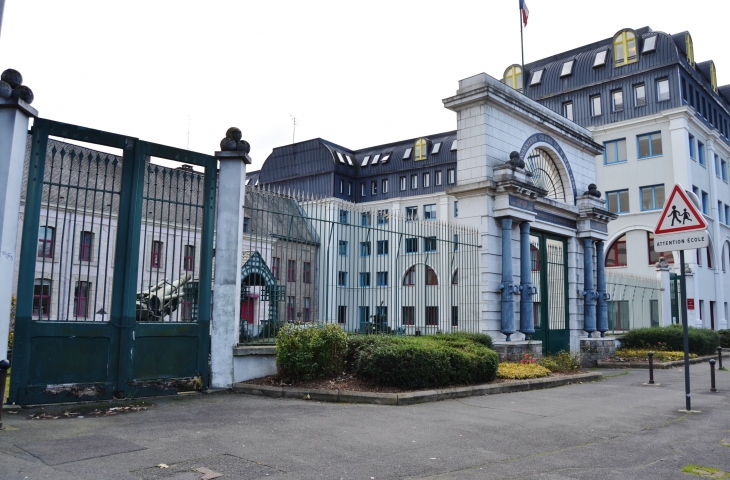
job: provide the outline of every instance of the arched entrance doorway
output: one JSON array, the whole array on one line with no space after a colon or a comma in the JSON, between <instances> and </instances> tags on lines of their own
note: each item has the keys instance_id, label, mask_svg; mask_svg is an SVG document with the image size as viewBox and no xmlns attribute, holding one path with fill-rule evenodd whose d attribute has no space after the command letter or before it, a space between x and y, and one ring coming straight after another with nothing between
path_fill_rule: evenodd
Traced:
<instances>
[{"instance_id":1,"label":"arched entrance doorway","mask_svg":"<svg viewBox=\"0 0 730 480\"><path fill-rule=\"evenodd\" d=\"M530 246L532 282L538 291L533 297L533 313L535 332L532 339L543 341L543 354L555 353L563 350L570 351L569 338L569 324L567 258L567 243L565 238L532 231L530 237Z\"/></svg>"},{"instance_id":2,"label":"arched entrance doorway","mask_svg":"<svg viewBox=\"0 0 730 480\"><path fill-rule=\"evenodd\" d=\"M285 298L285 286L278 285L277 281L258 251L243 252L243 265L241 271L241 295L240 342L247 342L252 340L261 333L269 332L278 320L278 303ZM268 309L266 320L256 324L255 311L263 312ZM252 287L264 287L258 289ZM259 294L253 291L258 290Z\"/></svg>"}]
</instances>

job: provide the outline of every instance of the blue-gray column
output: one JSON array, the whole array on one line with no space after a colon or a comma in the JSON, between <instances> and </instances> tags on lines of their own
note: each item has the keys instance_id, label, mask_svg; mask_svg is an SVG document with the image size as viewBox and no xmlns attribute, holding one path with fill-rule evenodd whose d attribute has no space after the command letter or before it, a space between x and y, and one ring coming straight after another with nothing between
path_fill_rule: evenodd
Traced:
<instances>
[{"instance_id":1,"label":"blue-gray column","mask_svg":"<svg viewBox=\"0 0 730 480\"><path fill-rule=\"evenodd\" d=\"M603 338L608 328L607 300L611 297L606 292L605 266L604 253L604 242L600 241L596 241L596 253L597 291L597 329Z\"/></svg>"},{"instance_id":2,"label":"blue-gray column","mask_svg":"<svg viewBox=\"0 0 730 480\"><path fill-rule=\"evenodd\" d=\"M584 329L589 335L596 331L596 307L595 302L596 294L594 289L593 274L593 242L592 238L583 238L584 256Z\"/></svg>"},{"instance_id":3,"label":"blue-gray column","mask_svg":"<svg viewBox=\"0 0 730 480\"><path fill-rule=\"evenodd\" d=\"M521 279L520 284L521 295L520 302L520 332L524 334L529 338L534 332L533 302L532 297L535 293L531 280L531 274L532 270L530 248L530 222L522 222L520 225L520 272Z\"/></svg>"},{"instance_id":4,"label":"blue-gray column","mask_svg":"<svg viewBox=\"0 0 730 480\"><path fill-rule=\"evenodd\" d=\"M506 336L506 340L509 341L511 335L515 333L514 312L514 295L519 288L513 284L512 259L512 239L511 234L512 224L512 220L508 218L501 219L502 233L502 282L500 285L501 295L501 332Z\"/></svg>"}]
</instances>

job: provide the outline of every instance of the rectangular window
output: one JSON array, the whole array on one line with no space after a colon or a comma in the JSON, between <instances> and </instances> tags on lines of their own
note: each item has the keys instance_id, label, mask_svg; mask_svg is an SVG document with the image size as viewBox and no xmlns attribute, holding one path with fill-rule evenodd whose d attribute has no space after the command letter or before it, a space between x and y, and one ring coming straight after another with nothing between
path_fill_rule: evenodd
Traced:
<instances>
[{"instance_id":1,"label":"rectangular window","mask_svg":"<svg viewBox=\"0 0 730 480\"><path fill-rule=\"evenodd\" d=\"M364 182L362 183L361 184L361 197L365 197L366 195L366 183Z\"/></svg>"},{"instance_id":2,"label":"rectangular window","mask_svg":"<svg viewBox=\"0 0 730 480\"><path fill-rule=\"evenodd\" d=\"M455 218L458 217L458 201L454 201L454 207L453 215Z\"/></svg>"},{"instance_id":3,"label":"rectangular window","mask_svg":"<svg viewBox=\"0 0 730 480\"><path fill-rule=\"evenodd\" d=\"M459 235L455 233L453 237L454 251L458 251L459 243Z\"/></svg>"},{"instance_id":4,"label":"rectangular window","mask_svg":"<svg viewBox=\"0 0 730 480\"><path fill-rule=\"evenodd\" d=\"M292 322L296 321L295 320L295 297L293 296L288 296L287 299L287 321Z\"/></svg>"},{"instance_id":5,"label":"rectangular window","mask_svg":"<svg viewBox=\"0 0 730 480\"><path fill-rule=\"evenodd\" d=\"M600 116L602 112L601 107L601 97L600 95L596 95L590 97L591 110L592 116Z\"/></svg>"},{"instance_id":6,"label":"rectangular window","mask_svg":"<svg viewBox=\"0 0 730 480\"><path fill-rule=\"evenodd\" d=\"M415 325L415 307L411 306L403 306L402 309L402 325L406 326L410 326Z\"/></svg>"},{"instance_id":7,"label":"rectangular window","mask_svg":"<svg viewBox=\"0 0 730 480\"><path fill-rule=\"evenodd\" d=\"M719 223L723 223L723 219L722 214L723 213L722 206L722 202L718 201L717 204L717 209L718 219Z\"/></svg>"},{"instance_id":8,"label":"rectangular window","mask_svg":"<svg viewBox=\"0 0 730 480\"><path fill-rule=\"evenodd\" d=\"M604 164L610 164L619 163L627 161L627 152L626 139L619 139L604 143Z\"/></svg>"},{"instance_id":9,"label":"rectangular window","mask_svg":"<svg viewBox=\"0 0 730 480\"><path fill-rule=\"evenodd\" d=\"M430 204L428 205L424 205L424 220L436 220L436 205L434 204Z\"/></svg>"},{"instance_id":10,"label":"rectangular window","mask_svg":"<svg viewBox=\"0 0 730 480\"><path fill-rule=\"evenodd\" d=\"M345 324L347 320L347 306L343 305L339 305L338 308L338 323L341 324Z\"/></svg>"},{"instance_id":11,"label":"rectangular window","mask_svg":"<svg viewBox=\"0 0 730 480\"><path fill-rule=\"evenodd\" d=\"M625 300L620 301L608 301L607 304L609 329L614 330L626 330L630 329L630 316L629 301Z\"/></svg>"},{"instance_id":12,"label":"rectangular window","mask_svg":"<svg viewBox=\"0 0 730 480\"><path fill-rule=\"evenodd\" d=\"M341 286L346 287L348 283L348 272L340 271L338 273L338 286Z\"/></svg>"},{"instance_id":13,"label":"rectangular window","mask_svg":"<svg viewBox=\"0 0 730 480\"><path fill-rule=\"evenodd\" d=\"M637 136L638 148L638 158L647 158L662 155L662 140L660 131L654 133L641 135Z\"/></svg>"},{"instance_id":14,"label":"rectangular window","mask_svg":"<svg viewBox=\"0 0 730 480\"><path fill-rule=\"evenodd\" d=\"M371 242L360 242L360 256L366 257L371 255Z\"/></svg>"},{"instance_id":15,"label":"rectangular window","mask_svg":"<svg viewBox=\"0 0 730 480\"><path fill-rule=\"evenodd\" d=\"M280 258L278 257L273 257L272 260L272 266L271 270L273 275L276 280L280 280Z\"/></svg>"},{"instance_id":16,"label":"rectangular window","mask_svg":"<svg viewBox=\"0 0 730 480\"><path fill-rule=\"evenodd\" d=\"M674 263L673 255L671 251L658 253L654 249L654 241L655 237L652 232L647 232L647 244L649 261L649 265L655 265L659 260L661 256L665 257L666 262L670 264Z\"/></svg>"},{"instance_id":17,"label":"rectangular window","mask_svg":"<svg viewBox=\"0 0 730 480\"><path fill-rule=\"evenodd\" d=\"M565 102L563 105L563 116L572 122L574 119L573 106L573 102L571 101L569 102Z\"/></svg>"},{"instance_id":18,"label":"rectangular window","mask_svg":"<svg viewBox=\"0 0 730 480\"><path fill-rule=\"evenodd\" d=\"M438 307L434 306L425 306L426 320L426 326L438 326Z\"/></svg>"},{"instance_id":19,"label":"rectangular window","mask_svg":"<svg viewBox=\"0 0 730 480\"><path fill-rule=\"evenodd\" d=\"M389 251L389 245L388 240L378 240L377 243L377 255L388 255Z\"/></svg>"},{"instance_id":20,"label":"rectangular window","mask_svg":"<svg viewBox=\"0 0 730 480\"><path fill-rule=\"evenodd\" d=\"M709 199L707 192L703 191L702 190L701 195L702 213L706 215L708 215L708 197Z\"/></svg>"},{"instance_id":21,"label":"rectangular window","mask_svg":"<svg viewBox=\"0 0 730 480\"><path fill-rule=\"evenodd\" d=\"M725 204L724 207L724 215L725 223L726 225L730 225L730 206L729 206Z\"/></svg>"},{"instance_id":22,"label":"rectangular window","mask_svg":"<svg viewBox=\"0 0 730 480\"><path fill-rule=\"evenodd\" d=\"M695 159L695 141L694 137L690 133L689 136L689 154L691 159Z\"/></svg>"},{"instance_id":23,"label":"rectangular window","mask_svg":"<svg viewBox=\"0 0 730 480\"><path fill-rule=\"evenodd\" d=\"M377 272L376 275L376 286L388 286L388 272Z\"/></svg>"},{"instance_id":24,"label":"rectangular window","mask_svg":"<svg viewBox=\"0 0 730 480\"><path fill-rule=\"evenodd\" d=\"M364 306L359 306L359 321L361 330L364 334L367 323L370 321L369 308L370 307Z\"/></svg>"},{"instance_id":25,"label":"rectangular window","mask_svg":"<svg viewBox=\"0 0 730 480\"><path fill-rule=\"evenodd\" d=\"M447 181L449 185L455 184L455 169L448 169L447 172Z\"/></svg>"},{"instance_id":26,"label":"rectangular window","mask_svg":"<svg viewBox=\"0 0 730 480\"><path fill-rule=\"evenodd\" d=\"M626 190L615 191L611 192L606 192L607 210L613 213L619 214L624 213L629 213L629 192L626 188Z\"/></svg>"},{"instance_id":27,"label":"rectangular window","mask_svg":"<svg viewBox=\"0 0 730 480\"><path fill-rule=\"evenodd\" d=\"M382 210L378 210L377 213L377 223L381 225L390 223L389 222L389 211L386 209Z\"/></svg>"},{"instance_id":28,"label":"rectangular window","mask_svg":"<svg viewBox=\"0 0 730 480\"><path fill-rule=\"evenodd\" d=\"M163 247L163 242L159 241L153 241L152 243L150 263L151 268L161 268L161 259Z\"/></svg>"},{"instance_id":29,"label":"rectangular window","mask_svg":"<svg viewBox=\"0 0 730 480\"><path fill-rule=\"evenodd\" d=\"M55 227L39 227L39 235L37 256L43 258L52 258L54 250L54 239Z\"/></svg>"},{"instance_id":30,"label":"rectangular window","mask_svg":"<svg viewBox=\"0 0 730 480\"><path fill-rule=\"evenodd\" d=\"M411 174L411 189L417 189L418 187L418 176L417 174L413 174L412 176Z\"/></svg>"},{"instance_id":31,"label":"rectangular window","mask_svg":"<svg viewBox=\"0 0 730 480\"><path fill-rule=\"evenodd\" d=\"M371 184L371 193L372 195L376 195L378 190L377 181L372 181Z\"/></svg>"},{"instance_id":32,"label":"rectangular window","mask_svg":"<svg viewBox=\"0 0 730 480\"><path fill-rule=\"evenodd\" d=\"M74 313L76 318L87 318L88 316L89 297L90 287L90 282L82 281L76 282L76 286L74 292Z\"/></svg>"},{"instance_id":33,"label":"rectangular window","mask_svg":"<svg viewBox=\"0 0 730 480\"><path fill-rule=\"evenodd\" d=\"M347 256L348 254L348 241L346 241L340 240L338 244L338 252L340 256Z\"/></svg>"},{"instance_id":34,"label":"rectangular window","mask_svg":"<svg viewBox=\"0 0 730 480\"><path fill-rule=\"evenodd\" d=\"M720 164L721 177L723 181L727 182L728 181L727 174L727 163L726 161L721 159Z\"/></svg>"},{"instance_id":35,"label":"rectangular window","mask_svg":"<svg viewBox=\"0 0 730 480\"><path fill-rule=\"evenodd\" d=\"M249 233L250 218L246 217L244 217L243 232L245 233Z\"/></svg>"},{"instance_id":36,"label":"rectangular window","mask_svg":"<svg viewBox=\"0 0 730 480\"><path fill-rule=\"evenodd\" d=\"M371 224L371 213L369 212L361 212L361 226L370 226Z\"/></svg>"},{"instance_id":37,"label":"rectangular window","mask_svg":"<svg viewBox=\"0 0 730 480\"><path fill-rule=\"evenodd\" d=\"M430 173L428 172L424 172L423 175L423 187L426 188L430 187Z\"/></svg>"},{"instance_id":38,"label":"rectangular window","mask_svg":"<svg viewBox=\"0 0 730 480\"><path fill-rule=\"evenodd\" d=\"M288 260L287 265L287 281L290 282L295 282L296 280L296 260Z\"/></svg>"},{"instance_id":39,"label":"rectangular window","mask_svg":"<svg viewBox=\"0 0 730 480\"><path fill-rule=\"evenodd\" d=\"M339 213L339 222L342 224L349 224L349 212L346 210L340 210Z\"/></svg>"},{"instance_id":40,"label":"rectangular window","mask_svg":"<svg viewBox=\"0 0 730 480\"><path fill-rule=\"evenodd\" d=\"M306 322L310 321L310 319L311 297L304 297L303 302L303 312L302 310L303 316L303 321Z\"/></svg>"},{"instance_id":41,"label":"rectangular window","mask_svg":"<svg viewBox=\"0 0 730 480\"><path fill-rule=\"evenodd\" d=\"M657 95L657 101L665 101L670 99L669 84L668 79L660 79L656 81Z\"/></svg>"},{"instance_id":42,"label":"rectangular window","mask_svg":"<svg viewBox=\"0 0 730 480\"><path fill-rule=\"evenodd\" d=\"M697 143L698 151L698 157L700 165L705 165L705 148L703 143L698 141Z\"/></svg>"},{"instance_id":43,"label":"rectangular window","mask_svg":"<svg viewBox=\"0 0 730 480\"><path fill-rule=\"evenodd\" d=\"M344 193L344 180L340 179L342 180L339 180L339 193L342 194Z\"/></svg>"},{"instance_id":44,"label":"rectangular window","mask_svg":"<svg viewBox=\"0 0 730 480\"><path fill-rule=\"evenodd\" d=\"M352 182L348 182L348 196L352 196L352 188L353 184Z\"/></svg>"},{"instance_id":45,"label":"rectangular window","mask_svg":"<svg viewBox=\"0 0 730 480\"><path fill-rule=\"evenodd\" d=\"M311 263L309 262L303 262L303 280L302 278L303 283L311 283Z\"/></svg>"},{"instance_id":46,"label":"rectangular window","mask_svg":"<svg viewBox=\"0 0 730 480\"><path fill-rule=\"evenodd\" d=\"M645 88L644 84L634 85L634 106L638 107L646 105L646 95Z\"/></svg>"},{"instance_id":47,"label":"rectangular window","mask_svg":"<svg viewBox=\"0 0 730 480\"><path fill-rule=\"evenodd\" d=\"M424 238L424 252L435 252L437 248L437 241L435 236L430 236L432 237L428 237Z\"/></svg>"},{"instance_id":48,"label":"rectangular window","mask_svg":"<svg viewBox=\"0 0 730 480\"><path fill-rule=\"evenodd\" d=\"M406 221L413 221L418 220L418 207L406 207Z\"/></svg>"},{"instance_id":49,"label":"rectangular window","mask_svg":"<svg viewBox=\"0 0 730 480\"><path fill-rule=\"evenodd\" d=\"M437 186L441 186L442 184L442 172L441 170L437 170L435 173L435 185Z\"/></svg>"},{"instance_id":50,"label":"rectangular window","mask_svg":"<svg viewBox=\"0 0 730 480\"><path fill-rule=\"evenodd\" d=\"M359 275L359 286L362 287L370 287L370 273L368 272L361 272Z\"/></svg>"},{"instance_id":51,"label":"rectangular window","mask_svg":"<svg viewBox=\"0 0 730 480\"><path fill-rule=\"evenodd\" d=\"M659 327L659 315L658 300L649 300L650 312L650 325L653 327ZM651 37L654 38L656 37Z\"/></svg>"},{"instance_id":52,"label":"rectangular window","mask_svg":"<svg viewBox=\"0 0 730 480\"><path fill-rule=\"evenodd\" d=\"M50 320L51 290L51 280L45 279L36 279L34 286L34 293L32 309L32 316L35 318Z\"/></svg>"},{"instance_id":53,"label":"rectangular window","mask_svg":"<svg viewBox=\"0 0 730 480\"><path fill-rule=\"evenodd\" d=\"M382 179L382 187L381 189L383 194L387 194L388 192L388 179Z\"/></svg>"},{"instance_id":54,"label":"rectangular window","mask_svg":"<svg viewBox=\"0 0 730 480\"><path fill-rule=\"evenodd\" d=\"M195 246L191 245L186 245L184 248L184 271L193 271L195 263Z\"/></svg>"},{"instance_id":55,"label":"rectangular window","mask_svg":"<svg viewBox=\"0 0 730 480\"><path fill-rule=\"evenodd\" d=\"M405 191L407 187L407 180L405 176L400 176L400 191Z\"/></svg>"},{"instance_id":56,"label":"rectangular window","mask_svg":"<svg viewBox=\"0 0 730 480\"><path fill-rule=\"evenodd\" d=\"M623 97L622 90L616 90L611 92L612 102L612 111L617 112L623 111Z\"/></svg>"},{"instance_id":57,"label":"rectangular window","mask_svg":"<svg viewBox=\"0 0 730 480\"><path fill-rule=\"evenodd\" d=\"M91 257L92 241L93 236L92 232L87 231L83 231L80 235L80 239L79 260L83 262L87 262L91 261Z\"/></svg>"},{"instance_id":58,"label":"rectangular window","mask_svg":"<svg viewBox=\"0 0 730 480\"><path fill-rule=\"evenodd\" d=\"M641 210L643 211L660 209L663 207L665 198L664 184L652 186L640 187Z\"/></svg>"},{"instance_id":59,"label":"rectangular window","mask_svg":"<svg viewBox=\"0 0 730 480\"><path fill-rule=\"evenodd\" d=\"M417 253L418 251L418 239L416 238L407 238L405 242L405 252L408 253Z\"/></svg>"}]
</instances>

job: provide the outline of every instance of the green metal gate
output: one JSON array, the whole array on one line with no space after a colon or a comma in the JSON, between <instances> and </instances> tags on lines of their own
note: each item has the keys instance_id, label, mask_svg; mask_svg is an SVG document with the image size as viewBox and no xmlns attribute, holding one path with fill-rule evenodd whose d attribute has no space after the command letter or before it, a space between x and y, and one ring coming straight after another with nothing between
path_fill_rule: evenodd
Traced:
<instances>
[{"instance_id":1,"label":"green metal gate","mask_svg":"<svg viewBox=\"0 0 730 480\"><path fill-rule=\"evenodd\" d=\"M543 342L543 353L548 354L570 349L569 341L567 273L567 251L565 239L544 234L534 231L530 236L532 281L537 288L537 294L533 296L534 310L535 333L532 338Z\"/></svg>"},{"instance_id":2,"label":"green metal gate","mask_svg":"<svg viewBox=\"0 0 730 480\"><path fill-rule=\"evenodd\" d=\"M215 157L139 140L140 139L37 118L32 129L32 145L28 168L19 270L17 310L10 401L20 405L171 394L208 385L208 367L214 221L217 180L217 163ZM151 163L151 158L158 158L181 166L173 168ZM121 155L106 153L80 145L97 144L101 150L118 150Z\"/></svg>"}]
</instances>

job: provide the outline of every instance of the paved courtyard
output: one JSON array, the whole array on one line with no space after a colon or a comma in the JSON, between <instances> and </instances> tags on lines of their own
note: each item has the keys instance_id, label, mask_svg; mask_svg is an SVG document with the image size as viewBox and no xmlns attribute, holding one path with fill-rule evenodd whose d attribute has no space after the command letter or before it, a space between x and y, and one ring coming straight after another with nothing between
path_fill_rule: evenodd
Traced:
<instances>
[{"instance_id":1,"label":"paved courtyard","mask_svg":"<svg viewBox=\"0 0 730 480\"><path fill-rule=\"evenodd\" d=\"M679 369L656 372L659 387L642 386L649 376L645 370L609 371L604 381L529 392L478 397L409 406L388 406L331 404L221 393L156 399L156 406L145 411L99 418L28 420L27 413L3 416L9 430L0 432L0 479L157 479L200 479L205 474L192 471L201 467L225 475L219 478L346 479L429 478L656 479L691 478L679 470L689 463L730 471L730 435L730 372L718 372L719 393L709 393L709 366L705 364L692 367L693 407L702 412L690 415L678 411L684 407L683 372Z\"/></svg>"}]
</instances>

